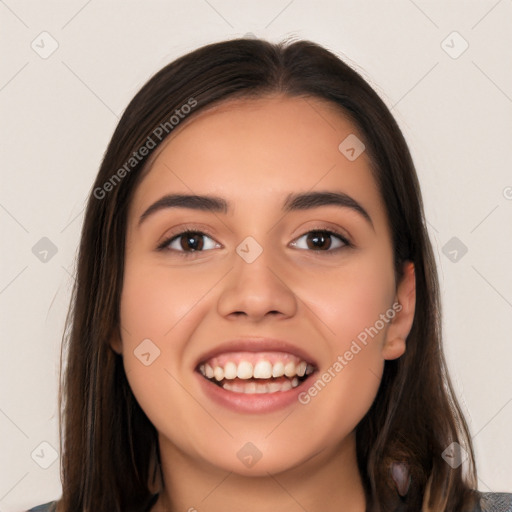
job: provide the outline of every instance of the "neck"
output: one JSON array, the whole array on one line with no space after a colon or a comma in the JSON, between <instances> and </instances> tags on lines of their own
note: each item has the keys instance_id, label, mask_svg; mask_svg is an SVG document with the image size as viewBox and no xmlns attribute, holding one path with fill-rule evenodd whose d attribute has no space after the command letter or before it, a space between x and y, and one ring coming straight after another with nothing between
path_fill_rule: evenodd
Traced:
<instances>
[{"instance_id":1,"label":"neck","mask_svg":"<svg viewBox=\"0 0 512 512\"><path fill-rule=\"evenodd\" d=\"M365 512L366 508L364 491L357 464L355 445L355 432L343 441L342 445L332 448L329 452L325 449L299 465L286 471L268 476L248 477L216 468L196 459L192 459L160 436L159 440L162 465L162 476L164 484L157 502L150 512L206 511L211 512L225 512L225 510L243 510L247 512L260 512L277 509L281 512L337 512L342 511Z\"/></svg>"}]
</instances>

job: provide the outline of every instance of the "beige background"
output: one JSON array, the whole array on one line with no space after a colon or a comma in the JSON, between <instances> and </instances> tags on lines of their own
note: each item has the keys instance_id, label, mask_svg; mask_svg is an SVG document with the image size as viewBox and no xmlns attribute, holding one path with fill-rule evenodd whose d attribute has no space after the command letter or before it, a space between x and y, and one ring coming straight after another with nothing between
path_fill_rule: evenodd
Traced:
<instances>
[{"instance_id":1,"label":"beige background","mask_svg":"<svg viewBox=\"0 0 512 512\"><path fill-rule=\"evenodd\" d=\"M58 449L57 386L60 342L73 278L74 264L85 202L104 151L120 115L133 95L152 74L174 58L205 43L251 34L277 42L287 36L312 39L344 57L374 85L397 117L413 152L423 191L429 227L438 262L443 296L445 344L451 372L473 435L479 468L479 490L512 492L512 380L511 376L512 336L512 70L512 0L446 1L407 0L385 1L331 1L281 0L252 2L230 0L158 1L71 0L67 2L0 0L0 135L2 186L0 190L1 253L0 292L1 324L0 393L0 512L18 511L60 497L59 462L53 459ZM467 253L453 261L452 237L467 247ZM51 247L45 262L41 252Z\"/></svg>"}]
</instances>

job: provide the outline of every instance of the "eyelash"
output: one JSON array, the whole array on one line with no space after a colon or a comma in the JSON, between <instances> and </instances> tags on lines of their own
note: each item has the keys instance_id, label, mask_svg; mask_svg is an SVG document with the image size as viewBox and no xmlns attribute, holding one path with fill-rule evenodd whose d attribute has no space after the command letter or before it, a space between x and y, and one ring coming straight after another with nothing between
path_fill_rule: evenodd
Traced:
<instances>
[{"instance_id":1,"label":"eyelash","mask_svg":"<svg viewBox=\"0 0 512 512\"><path fill-rule=\"evenodd\" d=\"M194 257L197 252L206 252L204 251L180 251L168 249L168 245L175 240L186 234L205 235L214 240L213 236L206 230L200 230L191 226L185 226L182 230L177 233L172 234L163 241L157 248L158 251L162 251L169 250L178 253L180 257L187 258ZM341 250L354 247L354 245L342 234L335 230L317 227L309 230L298 237L295 240L299 239L311 233L315 232L329 235L337 238L345 245L331 250L316 250L312 249L308 252L321 253L330 256L336 255Z\"/></svg>"}]
</instances>

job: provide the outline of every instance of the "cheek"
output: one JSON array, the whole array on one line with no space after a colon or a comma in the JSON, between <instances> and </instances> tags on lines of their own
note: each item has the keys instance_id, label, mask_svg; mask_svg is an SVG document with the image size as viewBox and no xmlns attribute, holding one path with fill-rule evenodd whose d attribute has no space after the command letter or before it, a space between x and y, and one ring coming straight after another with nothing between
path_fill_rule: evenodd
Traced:
<instances>
[{"instance_id":1,"label":"cheek","mask_svg":"<svg viewBox=\"0 0 512 512\"><path fill-rule=\"evenodd\" d=\"M157 431L167 439L169 439L187 453L200 457L201 444L198 440L198 436L206 442L212 437L225 440L225 432L219 427L219 423L213 420L205 411L197 400L191 398L188 385L178 373L169 369L163 354L149 366L142 365L135 357L128 359L124 358L124 368L130 388L137 402ZM209 430L207 435L203 430L205 424ZM198 430L196 436L190 435Z\"/></svg>"},{"instance_id":2,"label":"cheek","mask_svg":"<svg viewBox=\"0 0 512 512\"><path fill-rule=\"evenodd\" d=\"M322 368L311 391L303 400L317 400L319 408L331 411L333 422L338 414L349 414L356 423L364 416L375 398L383 372L384 362L381 351L389 323L395 314L391 308L395 292L391 250L385 246L380 250L358 255L349 260L346 266L331 270L331 272L313 280L302 289L302 293L309 298L309 304L320 320L318 324L324 334L322 341L324 354L329 354L322 362ZM338 408L332 404L339 404Z\"/></svg>"},{"instance_id":3,"label":"cheek","mask_svg":"<svg viewBox=\"0 0 512 512\"><path fill-rule=\"evenodd\" d=\"M357 265L352 265L349 272L341 272L336 276L338 285L333 287L334 278L315 283L316 298L310 294L322 325L329 326L327 331L324 327L323 353L329 355L322 360L322 366L316 378L301 398L301 403L313 410L323 412L313 417L309 417L307 421L319 423L314 428L327 428L332 439L336 439L352 430L366 414L374 401L380 385L384 366L381 349L388 325L382 318L390 307L393 296L393 280L373 261L369 265L362 261Z\"/></svg>"},{"instance_id":4,"label":"cheek","mask_svg":"<svg viewBox=\"0 0 512 512\"><path fill-rule=\"evenodd\" d=\"M188 267L187 271L133 257L126 262L120 308L123 360L126 375L135 397L153 424L173 428L169 419L169 410L177 408L185 413L202 414L196 410L197 404L186 391L190 386L191 373L187 370L193 366L193 361L187 351L188 344L201 319L206 313L206 307L213 307L208 301L208 293L219 279L215 273ZM168 408L162 408L162 404L168 404Z\"/></svg>"},{"instance_id":5,"label":"cheek","mask_svg":"<svg viewBox=\"0 0 512 512\"><path fill-rule=\"evenodd\" d=\"M302 289L302 293L316 310L318 316L327 327L326 336L331 346L338 352L347 349L351 342L359 337L364 339L364 333L374 332L372 328L377 323L378 335L374 334L373 339L383 339L388 324L379 320L391 306L395 295L394 277L390 254L383 251L358 255L354 257L347 264L322 275L312 276Z\"/></svg>"},{"instance_id":6,"label":"cheek","mask_svg":"<svg viewBox=\"0 0 512 512\"><path fill-rule=\"evenodd\" d=\"M147 338L161 340L164 346L168 346L171 339L174 348L179 347L179 342L173 334L180 328L188 323L189 318L194 316L194 310L198 308L202 299L214 285L216 281L215 276L211 273L190 268L185 272L159 264L147 264L128 263L126 268L121 301L121 321L124 329L123 334L123 339L130 339L134 342Z\"/></svg>"},{"instance_id":7,"label":"cheek","mask_svg":"<svg viewBox=\"0 0 512 512\"><path fill-rule=\"evenodd\" d=\"M123 361L126 376L135 398L153 425L169 439L175 439L190 452L196 452L196 447L188 439L186 433L194 427L188 423L191 418L204 418L205 413L196 400L190 399L190 375L185 369L190 362L184 363L187 344L197 322L198 315L204 314L201 299L213 285L203 273L202 279L190 279L190 274L180 280L179 273L154 264L146 266L129 262L126 267L121 300L121 310ZM213 421L209 429L218 435L222 434ZM181 421L174 421L178 410Z\"/></svg>"}]
</instances>

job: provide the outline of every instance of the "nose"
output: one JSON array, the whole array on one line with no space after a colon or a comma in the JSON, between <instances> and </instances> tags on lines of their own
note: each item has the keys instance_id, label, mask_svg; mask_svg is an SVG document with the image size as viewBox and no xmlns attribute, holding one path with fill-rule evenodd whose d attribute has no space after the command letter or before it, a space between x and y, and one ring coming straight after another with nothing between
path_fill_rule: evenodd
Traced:
<instances>
[{"instance_id":1,"label":"nose","mask_svg":"<svg viewBox=\"0 0 512 512\"><path fill-rule=\"evenodd\" d=\"M257 323L267 316L272 316L284 318L289 318L295 315L297 310L297 298L290 287L289 278L285 270L285 265L280 263L271 255L271 251L264 249L257 259L249 263L237 254L235 255L234 268L228 274L224 283L224 287L218 301L218 313L225 318L235 319L243 316Z\"/></svg>"}]
</instances>

